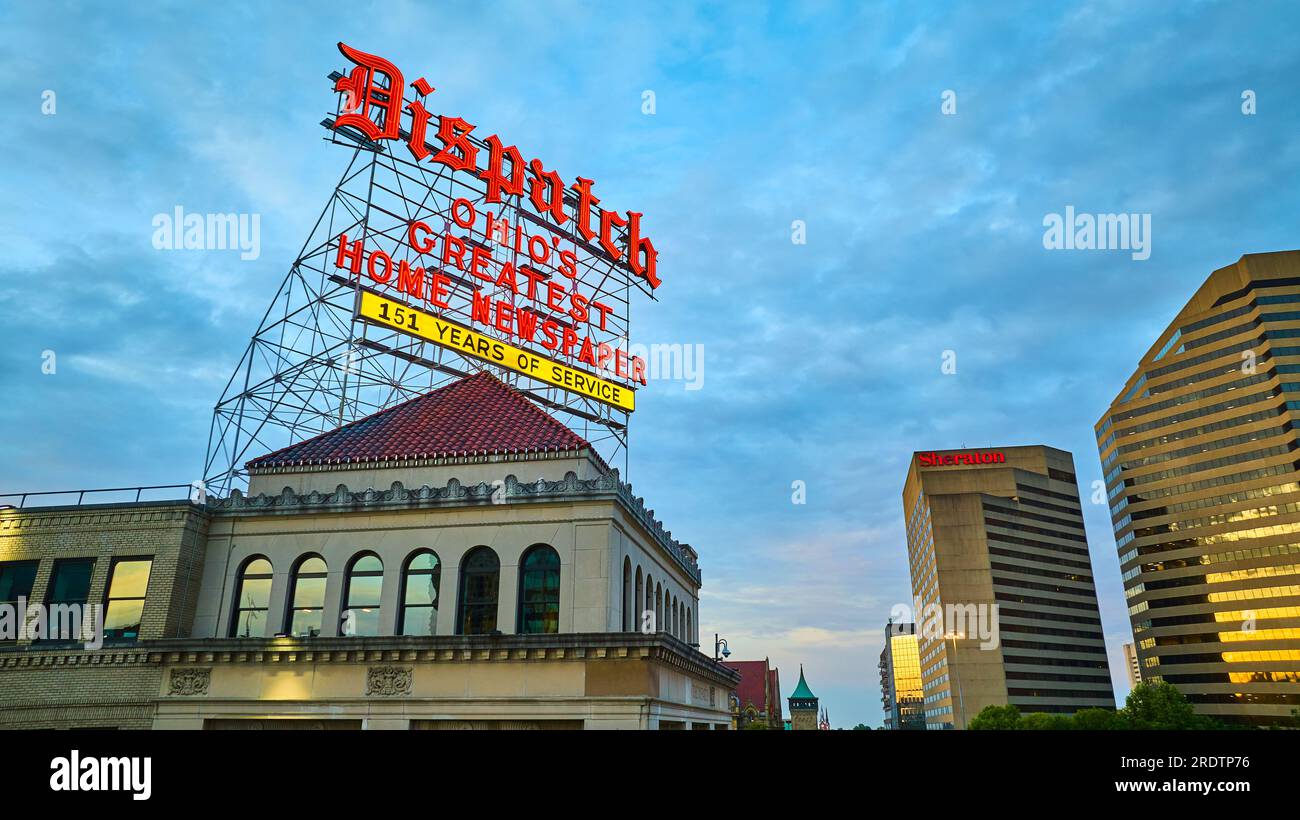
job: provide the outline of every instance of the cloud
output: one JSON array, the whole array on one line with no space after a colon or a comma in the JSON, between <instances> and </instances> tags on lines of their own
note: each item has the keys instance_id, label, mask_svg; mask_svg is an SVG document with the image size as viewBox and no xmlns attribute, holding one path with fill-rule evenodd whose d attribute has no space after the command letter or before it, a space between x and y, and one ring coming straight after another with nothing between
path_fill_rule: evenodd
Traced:
<instances>
[{"instance_id":1,"label":"cloud","mask_svg":"<svg viewBox=\"0 0 1300 820\"><path fill-rule=\"evenodd\" d=\"M0 444L7 481L18 488L189 482L201 464L211 408L347 162L347 151L320 140L338 39L379 51L434 84L439 111L463 116L571 176L591 176L608 204L641 211L662 255L659 302L634 307L639 340L705 345L705 389L655 382L638 397L629 477L676 534L699 548L705 580L700 630L727 634L739 656L778 658L788 694L800 661L838 723L880 723L874 664L890 606L910 597L899 494L911 450L1040 442L1073 451L1082 485L1101 477L1090 429L1152 340L1210 271L1248 252L1295 248L1295 187L1300 111L1288 103L1300 65L1290 38L1296 12L1283 4L1261 4L1246 16L1227 3L1145 8L1119 2L1056 11L1036 3L871 7L825 1L744 11L704 4L645 9L511 3L502 6L348 3L310 12L286 6L60 8L55 4L11 4L0 11L10 46L0 58L7 197L0 204L0 360L5 398L0 421L25 432ZM1147 263L1119 254L1044 251L1041 218L1070 204L1089 212L1152 212L1155 250ZM150 218L179 205L189 210L262 214L261 258L153 251ZM1129 631L1107 510L1089 504L1086 517L1110 643ZM1242 88L1257 91L1260 114L1244 118L1238 109ZM40 374L41 350L60 353L59 375ZM58 92L58 115L40 115L41 90ZM957 92L957 115L940 113L943 90ZM942 351L957 352L957 375L940 372ZM639 111L645 89L656 91L657 114ZM807 504L791 503L792 481L806 482ZM792 221L806 223L807 244L791 243Z\"/></svg>"}]
</instances>

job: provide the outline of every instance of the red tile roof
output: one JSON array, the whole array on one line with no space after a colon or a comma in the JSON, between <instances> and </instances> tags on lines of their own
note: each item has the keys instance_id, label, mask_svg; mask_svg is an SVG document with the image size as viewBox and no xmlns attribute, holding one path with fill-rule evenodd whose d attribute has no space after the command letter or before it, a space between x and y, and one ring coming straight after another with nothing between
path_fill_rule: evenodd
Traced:
<instances>
[{"instance_id":1,"label":"red tile roof","mask_svg":"<svg viewBox=\"0 0 1300 820\"><path fill-rule=\"evenodd\" d=\"M769 672L769 663L767 659L759 661L723 661L724 665L741 673L741 679L735 690L740 703L740 708L742 712L752 705L758 712L769 712L765 685Z\"/></svg>"},{"instance_id":2,"label":"red tile roof","mask_svg":"<svg viewBox=\"0 0 1300 820\"><path fill-rule=\"evenodd\" d=\"M277 467L487 455L505 455L590 449L590 444L520 393L485 370L341 427L249 461L245 466L252 470Z\"/></svg>"}]
</instances>

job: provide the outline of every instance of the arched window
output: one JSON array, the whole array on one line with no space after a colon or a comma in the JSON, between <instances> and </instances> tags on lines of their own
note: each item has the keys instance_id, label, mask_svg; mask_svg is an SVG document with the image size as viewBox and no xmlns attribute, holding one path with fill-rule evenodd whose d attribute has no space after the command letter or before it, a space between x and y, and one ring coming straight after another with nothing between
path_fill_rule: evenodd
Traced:
<instances>
[{"instance_id":1,"label":"arched window","mask_svg":"<svg viewBox=\"0 0 1300 820\"><path fill-rule=\"evenodd\" d=\"M692 609L687 606L686 613L686 638L687 642L693 644L695 643L692 618Z\"/></svg>"},{"instance_id":2,"label":"arched window","mask_svg":"<svg viewBox=\"0 0 1300 820\"><path fill-rule=\"evenodd\" d=\"M326 562L319 555L309 555L300 559L292 574L291 595L285 632L293 636L315 637L321 635L326 584L328 575Z\"/></svg>"},{"instance_id":3,"label":"arched window","mask_svg":"<svg viewBox=\"0 0 1300 820\"><path fill-rule=\"evenodd\" d=\"M232 637L261 637L265 635L273 572L271 563L264 557L256 556L247 560L239 573L234 602L234 608L230 633Z\"/></svg>"},{"instance_id":4,"label":"arched window","mask_svg":"<svg viewBox=\"0 0 1300 820\"><path fill-rule=\"evenodd\" d=\"M638 566L636 572L633 611L633 631L639 631L642 614L644 608L643 581L641 568Z\"/></svg>"},{"instance_id":5,"label":"arched window","mask_svg":"<svg viewBox=\"0 0 1300 820\"><path fill-rule=\"evenodd\" d=\"M436 634L441 571L441 564L436 554L426 549L415 553L408 559L404 572L399 613L398 634L409 636L431 636Z\"/></svg>"},{"instance_id":6,"label":"arched window","mask_svg":"<svg viewBox=\"0 0 1300 820\"><path fill-rule=\"evenodd\" d=\"M645 601L644 612L653 614L655 610L655 597L654 590L655 586L652 577L648 572L646 576L645 595ZM657 624L653 623L649 625L653 631L658 629Z\"/></svg>"},{"instance_id":7,"label":"arched window","mask_svg":"<svg viewBox=\"0 0 1300 820\"><path fill-rule=\"evenodd\" d=\"M679 604L678 600L674 595L672 604L671 621L672 633L675 637L680 638L680 623Z\"/></svg>"},{"instance_id":8,"label":"arched window","mask_svg":"<svg viewBox=\"0 0 1300 820\"><path fill-rule=\"evenodd\" d=\"M664 618L665 608L664 603L662 586L656 583L655 592L655 599L654 604L656 625L655 626L656 631L664 631L665 627Z\"/></svg>"},{"instance_id":9,"label":"arched window","mask_svg":"<svg viewBox=\"0 0 1300 820\"><path fill-rule=\"evenodd\" d=\"M489 633L497 629L497 608L500 568L498 558L493 550L483 545L470 551L463 560L460 569L457 633L469 635Z\"/></svg>"},{"instance_id":10,"label":"arched window","mask_svg":"<svg viewBox=\"0 0 1300 820\"><path fill-rule=\"evenodd\" d=\"M524 554L521 564L517 632L521 634L554 634L559 632L560 575L561 565L558 553L548 545L535 545Z\"/></svg>"},{"instance_id":11,"label":"arched window","mask_svg":"<svg viewBox=\"0 0 1300 820\"><path fill-rule=\"evenodd\" d=\"M632 578L630 559L625 556L623 571L623 582L621 604L622 631L627 632L632 631L632 620L631 616L632 594L631 590Z\"/></svg>"},{"instance_id":12,"label":"arched window","mask_svg":"<svg viewBox=\"0 0 1300 820\"><path fill-rule=\"evenodd\" d=\"M354 558L348 570L344 600L343 634L351 636L377 636L380 632L380 614L383 578L383 565L380 558L372 553L364 553Z\"/></svg>"}]
</instances>

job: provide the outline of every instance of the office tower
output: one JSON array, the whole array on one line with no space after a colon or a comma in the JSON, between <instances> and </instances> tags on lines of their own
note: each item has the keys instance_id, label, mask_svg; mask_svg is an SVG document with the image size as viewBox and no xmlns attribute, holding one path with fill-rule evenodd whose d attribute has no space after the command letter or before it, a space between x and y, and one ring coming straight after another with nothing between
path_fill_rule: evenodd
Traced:
<instances>
[{"instance_id":1,"label":"office tower","mask_svg":"<svg viewBox=\"0 0 1300 820\"><path fill-rule=\"evenodd\" d=\"M962 728L987 705L1015 704L1022 712L1071 713L1086 707L1114 707L1114 701L1072 456L1067 452L1041 445L914 453L903 492L927 729Z\"/></svg>"},{"instance_id":2,"label":"office tower","mask_svg":"<svg viewBox=\"0 0 1300 820\"><path fill-rule=\"evenodd\" d=\"M1266 724L1287 720L1300 702L1300 492L1296 432L1300 402L1300 251L1249 255L1213 273L1156 339L1095 428L1142 678L1166 681L1180 688L1200 713L1239 723Z\"/></svg>"},{"instance_id":3,"label":"office tower","mask_svg":"<svg viewBox=\"0 0 1300 820\"><path fill-rule=\"evenodd\" d=\"M885 729L925 729L917 638L914 623L891 623L886 626L884 646L880 656L879 668L881 677L882 707Z\"/></svg>"}]
</instances>

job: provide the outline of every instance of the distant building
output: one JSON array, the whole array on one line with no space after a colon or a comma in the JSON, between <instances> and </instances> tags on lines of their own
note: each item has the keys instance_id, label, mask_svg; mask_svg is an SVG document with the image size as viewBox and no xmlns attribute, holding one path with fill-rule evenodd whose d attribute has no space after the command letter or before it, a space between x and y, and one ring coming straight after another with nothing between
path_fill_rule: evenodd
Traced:
<instances>
[{"instance_id":1,"label":"distant building","mask_svg":"<svg viewBox=\"0 0 1300 820\"><path fill-rule=\"evenodd\" d=\"M799 683L789 699L791 730L815 730L820 728L821 718L819 711L819 700L813 693L806 682L801 665Z\"/></svg>"},{"instance_id":2,"label":"distant building","mask_svg":"<svg viewBox=\"0 0 1300 820\"><path fill-rule=\"evenodd\" d=\"M882 706L885 729L925 729L924 707L917 640L913 623L891 623L886 627L885 644L880 656L879 667L881 679Z\"/></svg>"},{"instance_id":3,"label":"distant building","mask_svg":"<svg viewBox=\"0 0 1300 820\"><path fill-rule=\"evenodd\" d=\"M1122 650L1125 662L1125 666L1129 682L1131 688L1136 688L1142 681L1140 666L1135 647L1132 642L1122 644Z\"/></svg>"},{"instance_id":4,"label":"distant building","mask_svg":"<svg viewBox=\"0 0 1300 820\"><path fill-rule=\"evenodd\" d=\"M732 703L733 727L740 729L748 728L755 723L760 723L772 729L781 729L783 722L778 669L770 665L770 659L766 658L760 661L725 661L724 665L740 673L741 679L733 693Z\"/></svg>"}]
</instances>

